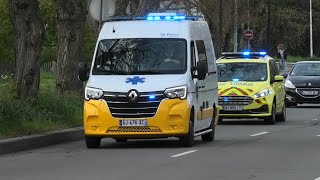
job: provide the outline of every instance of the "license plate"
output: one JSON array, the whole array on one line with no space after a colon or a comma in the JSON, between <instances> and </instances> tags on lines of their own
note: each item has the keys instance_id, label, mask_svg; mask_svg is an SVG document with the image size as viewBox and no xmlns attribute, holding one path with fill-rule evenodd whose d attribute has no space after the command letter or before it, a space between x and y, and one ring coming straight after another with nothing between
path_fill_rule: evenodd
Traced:
<instances>
[{"instance_id":1,"label":"license plate","mask_svg":"<svg viewBox=\"0 0 320 180\"><path fill-rule=\"evenodd\" d=\"M317 95L320 93L317 91L302 91L302 95Z\"/></svg>"},{"instance_id":2,"label":"license plate","mask_svg":"<svg viewBox=\"0 0 320 180\"><path fill-rule=\"evenodd\" d=\"M223 106L222 109L226 111L240 111L244 109L244 107L242 106Z\"/></svg>"},{"instance_id":3,"label":"license plate","mask_svg":"<svg viewBox=\"0 0 320 180\"><path fill-rule=\"evenodd\" d=\"M147 126L148 124L147 125L147 120L120 120L120 126L125 127L136 127Z\"/></svg>"}]
</instances>

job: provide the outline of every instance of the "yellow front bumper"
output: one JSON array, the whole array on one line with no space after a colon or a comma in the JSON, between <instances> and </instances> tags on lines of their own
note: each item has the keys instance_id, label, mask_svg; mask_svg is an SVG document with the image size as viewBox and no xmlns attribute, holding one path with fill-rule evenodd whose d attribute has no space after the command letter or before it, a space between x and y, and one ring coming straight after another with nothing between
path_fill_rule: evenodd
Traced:
<instances>
[{"instance_id":1,"label":"yellow front bumper","mask_svg":"<svg viewBox=\"0 0 320 180\"><path fill-rule=\"evenodd\" d=\"M187 134L189 129L189 125L190 113L191 109L188 102L185 100L173 99L175 100L164 100L161 102L157 112L155 116L151 118L142 118L148 121L148 127L120 127L120 121L125 119L114 118L111 113L108 107L106 102L102 100L95 100L85 101L84 106L84 128L86 136L113 137L136 138L161 137L166 137L183 135Z\"/></svg>"}]
</instances>

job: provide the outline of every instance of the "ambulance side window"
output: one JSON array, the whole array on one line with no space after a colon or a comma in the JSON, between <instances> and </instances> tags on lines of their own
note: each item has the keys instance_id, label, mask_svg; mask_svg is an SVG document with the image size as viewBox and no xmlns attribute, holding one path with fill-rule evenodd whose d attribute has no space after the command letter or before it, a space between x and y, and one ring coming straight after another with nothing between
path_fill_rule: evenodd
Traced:
<instances>
[{"instance_id":1,"label":"ambulance side window","mask_svg":"<svg viewBox=\"0 0 320 180\"><path fill-rule=\"evenodd\" d=\"M196 44L197 47L199 60L202 60L207 61L207 57L204 41L202 40L198 40L197 39Z\"/></svg>"},{"instance_id":2,"label":"ambulance side window","mask_svg":"<svg viewBox=\"0 0 320 180\"><path fill-rule=\"evenodd\" d=\"M277 66L275 62L273 60L272 63L273 67L275 74L275 75L279 75L279 71Z\"/></svg>"},{"instance_id":3,"label":"ambulance side window","mask_svg":"<svg viewBox=\"0 0 320 180\"><path fill-rule=\"evenodd\" d=\"M269 62L270 76L270 82L273 83L275 79L276 73L274 69L273 63L271 61Z\"/></svg>"},{"instance_id":4,"label":"ambulance side window","mask_svg":"<svg viewBox=\"0 0 320 180\"><path fill-rule=\"evenodd\" d=\"M195 50L194 42L192 40L191 45L191 72L193 72L193 71L196 66L196 58L195 53L196 55Z\"/></svg>"}]
</instances>

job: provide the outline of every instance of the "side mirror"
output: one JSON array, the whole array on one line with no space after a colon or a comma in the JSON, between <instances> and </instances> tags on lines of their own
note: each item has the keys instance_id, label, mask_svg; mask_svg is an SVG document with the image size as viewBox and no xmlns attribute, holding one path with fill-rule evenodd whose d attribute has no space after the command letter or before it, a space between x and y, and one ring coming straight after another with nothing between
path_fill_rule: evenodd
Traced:
<instances>
[{"instance_id":1,"label":"side mirror","mask_svg":"<svg viewBox=\"0 0 320 180\"><path fill-rule=\"evenodd\" d=\"M197 71L198 75L197 76L198 80L204 80L206 78L208 71L208 66L207 61L201 60L199 62L198 60L197 67Z\"/></svg>"},{"instance_id":2,"label":"side mirror","mask_svg":"<svg viewBox=\"0 0 320 180\"><path fill-rule=\"evenodd\" d=\"M80 64L79 62L78 73L78 77L80 81L84 81L83 82L88 80L89 78L89 70L90 70L87 63L83 62L81 62Z\"/></svg>"},{"instance_id":3,"label":"side mirror","mask_svg":"<svg viewBox=\"0 0 320 180\"><path fill-rule=\"evenodd\" d=\"M283 76L275 76L274 82L283 82L284 78Z\"/></svg>"},{"instance_id":4,"label":"side mirror","mask_svg":"<svg viewBox=\"0 0 320 180\"><path fill-rule=\"evenodd\" d=\"M288 74L283 74L282 76L285 78L289 77L288 76Z\"/></svg>"}]
</instances>

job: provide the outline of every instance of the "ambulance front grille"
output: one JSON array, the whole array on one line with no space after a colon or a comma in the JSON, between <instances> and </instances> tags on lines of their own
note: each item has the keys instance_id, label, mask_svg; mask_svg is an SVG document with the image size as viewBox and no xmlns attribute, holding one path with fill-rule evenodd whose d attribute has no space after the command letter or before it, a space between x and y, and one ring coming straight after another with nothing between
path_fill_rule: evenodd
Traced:
<instances>
[{"instance_id":1,"label":"ambulance front grille","mask_svg":"<svg viewBox=\"0 0 320 180\"><path fill-rule=\"evenodd\" d=\"M108 105L108 106L113 117L120 118L149 118L154 116L155 115L162 100L166 98L163 91L160 92L151 92L139 93L140 97L134 102L130 102L128 96L127 98L127 93L126 93L104 92L104 99ZM151 99L149 97L151 96L155 96Z\"/></svg>"},{"instance_id":2,"label":"ambulance front grille","mask_svg":"<svg viewBox=\"0 0 320 180\"><path fill-rule=\"evenodd\" d=\"M248 105L252 103L253 103L254 99L248 96L220 96L219 99L219 105Z\"/></svg>"},{"instance_id":3,"label":"ambulance front grille","mask_svg":"<svg viewBox=\"0 0 320 180\"><path fill-rule=\"evenodd\" d=\"M108 129L107 133L152 133L163 132L157 127L113 127L109 129Z\"/></svg>"}]
</instances>

